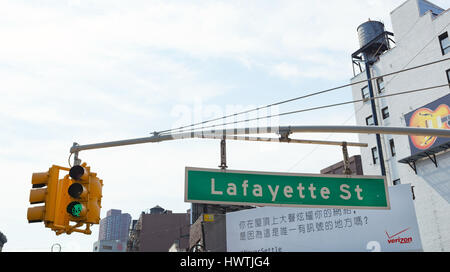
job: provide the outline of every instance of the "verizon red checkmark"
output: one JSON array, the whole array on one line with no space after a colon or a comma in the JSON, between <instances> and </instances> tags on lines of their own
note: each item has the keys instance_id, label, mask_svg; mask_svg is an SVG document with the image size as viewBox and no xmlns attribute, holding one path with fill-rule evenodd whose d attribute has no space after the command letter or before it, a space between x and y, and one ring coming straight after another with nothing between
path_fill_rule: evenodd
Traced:
<instances>
[{"instance_id":1,"label":"verizon red checkmark","mask_svg":"<svg viewBox=\"0 0 450 272\"><path fill-rule=\"evenodd\" d=\"M385 232L388 238L387 240L389 244L394 243L398 243L402 244L407 243L411 243L413 239L411 238L413 237L400 237L393 239L396 236L410 229L411 228L407 228L395 234L391 235L388 234L386 230Z\"/></svg>"},{"instance_id":2,"label":"verizon red checkmark","mask_svg":"<svg viewBox=\"0 0 450 272\"><path fill-rule=\"evenodd\" d=\"M408 230L409 229L411 228L406 228L408 229L405 229L391 236L386 232L388 231L385 231L386 235L387 235L388 239L391 239L396 236Z\"/></svg>"}]
</instances>

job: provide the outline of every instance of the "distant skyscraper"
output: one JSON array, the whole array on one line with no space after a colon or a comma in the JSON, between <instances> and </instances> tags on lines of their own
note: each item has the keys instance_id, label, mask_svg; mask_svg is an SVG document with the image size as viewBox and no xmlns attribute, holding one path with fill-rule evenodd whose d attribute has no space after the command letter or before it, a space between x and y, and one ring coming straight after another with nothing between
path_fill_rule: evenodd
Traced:
<instances>
[{"instance_id":1,"label":"distant skyscraper","mask_svg":"<svg viewBox=\"0 0 450 272\"><path fill-rule=\"evenodd\" d=\"M127 213L121 213L121 210L112 209L107 212L107 217L100 220L100 224L99 237L99 241L108 240L119 240L126 243L128 238L130 224L131 222L131 215Z\"/></svg>"}]
</instances>

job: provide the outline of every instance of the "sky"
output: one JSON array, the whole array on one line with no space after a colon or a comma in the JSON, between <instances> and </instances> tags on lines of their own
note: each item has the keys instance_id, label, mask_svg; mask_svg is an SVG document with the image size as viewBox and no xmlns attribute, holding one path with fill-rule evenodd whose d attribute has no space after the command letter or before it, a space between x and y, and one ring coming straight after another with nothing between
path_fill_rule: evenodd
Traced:
<instances>
[{"instance_id":1,"label":"sky","mask_svg":"<svg viewBox=\"0 0 450 272\"><path fill-rule=\"evenodd\" d=\"M335 0L312 1L288 0L210 1L202 0L180 1L54 0L40 1L0 0L0 170L2 174L0 206L0 230L9 239L2 251L50 251L52 245L59 243L63 251L92 251L94 242L98 239L98 225L94 225L92 236L78 233L57 236L41 223L29 224L26 218L32 173L47 171L53 164L68 167L69 150L73 143L86 144L150 136L152 132L179 127L349 83L352 76L351 54L359 49L357 27L369 19L384 21L387 30L392 31L389 14L404 0ZM210 168L217 168L220 163L220 140L185 139L172 141L83 151L78 155L104 181L101 218L111 209L119 209L137 219L141 212L158 205L175 213L184 213L191 205L184 202L184 171L186 166ZM227 161L229 169L278 172L317 173L322 169L343 159L340 146L227 141ZM350 105L245 123L241 126L316 125L354 125L354 106ZM334 92L243 115L243 119L352 100L350 88L344 88ZM359 142L357 134L293 134L292 138ZM359 148L349 147L350 156L361 153ZM444 0L431 1L445 8Z\"/></svg>"}]
</instances>

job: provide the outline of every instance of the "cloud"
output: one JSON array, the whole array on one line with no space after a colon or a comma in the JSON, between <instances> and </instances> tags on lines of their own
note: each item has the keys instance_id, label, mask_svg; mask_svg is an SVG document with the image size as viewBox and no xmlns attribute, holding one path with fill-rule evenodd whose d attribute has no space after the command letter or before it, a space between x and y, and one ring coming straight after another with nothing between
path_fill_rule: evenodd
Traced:
<instances>
[{"instance_id":1,"label":"cloud","mask_svg":"<svg viewBox=\"0 0 450 272\"><path fill-rule=\"evenodd\" d=\"M68 1L62 2L48 1L44 4L27 5L21 2L6 2L0 28L4 41L0 47L6 54L1 57L2 62L21 64L38 74L85 78L102 78L99 73L145 86L157 96L168 93L162 84L155 82L155 75L170 75L174 77L172 82L183 81L187 78L192 79L199 67L190 65L169 54L161 58L160 50L186 56L199 62L211 59L231 59L249 69L253 67L263 67L268 74L277 75L284 79L288 77L313 78L321 77L335 79L351 72L350 63L347 57L359 47L355 27L370 17L389 22L389 12L402 1L370 1L366 3L354 0L343 1L201 1L192 2L180 1L138 1L125 4L119 1ZM196 82L188 81L184 86L195 86L188 91L199 91L199 97L208 93L196 86ZM146 76L133 74L137 64L149 72ZM188 97L178 94L169 98L179 99ZM312 69L305 70L306 65L313 65ZM289 58L289 67L283 62Z\"/></svg>"},{"instance_id":2,"label":"cloud","mask_svg":"<svg viewBox=\"0 0 450 272\"><path fill-rule=\"evenodd\" d=\"M271 66L270 75L278 76L284 79L294 79L305 78L322 79L324 78L337 80L342 78L346 75L348 75L347 70L338 69L342 68L335 64L326 66L308 63L296 64L286 62L282 62ZM335 67L334 72L330 74L329 67Z\"/></svg>"}]
</instances>

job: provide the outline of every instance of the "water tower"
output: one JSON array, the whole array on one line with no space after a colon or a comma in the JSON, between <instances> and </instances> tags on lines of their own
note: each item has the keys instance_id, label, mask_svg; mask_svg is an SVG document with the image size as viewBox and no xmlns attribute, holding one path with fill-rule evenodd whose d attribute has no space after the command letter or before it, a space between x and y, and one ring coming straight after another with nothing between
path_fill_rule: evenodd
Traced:
<instances>
[{"instance_id":1,"label":"water tower","mask_svg":"<svg viewBox=\"0 0 450 272\"><path fill-rule=\"evenodd\" d=\"M378 120L375 102L370 70L371 66L377 61L382 53L390 49L389 41L393 41L388 37L393 35L393 33L385 31L384 24L378 21L372 21L369 19L368 21L360 25L357 30L360 46L359 50L352 54L353 72L355 76L355 64L357 65L362 73L361 63L364 63L371 105L371 108L374 125L378 127ZM379 134L376 134L377 147L380 163L381 173L382 177L386 175L383 152L382 151L381 138Z\"/></svg>"},{"instance_id":2,"label":"water tower","mask_svg":"<svg viewBox=\"0 0 450 272\"><path fill-rule=\"evenodd\" d=\"M355 64L359 67L361 73L362 71L361 63L369 63L370 66L376 61L381 54L391 48L390 41L393 42L393 40L388 36L393 36L393 33L386 31L383 23L378 21L373 21L369 19L368 21L358 26L357 31L360 45L360 49L352 54L353 72L355 76Z\"/></svg>"},{"instance_id":3,"label":"water tower","mask_svg":"<svg viewBox=\"0 0 450 272\"><path fill-rule=\"evenodd\" d=\"M156 206L150 209L150 214L163 214L165 211L166 210L158 205L156 205Z\"/></svg>"}]
</instances>

